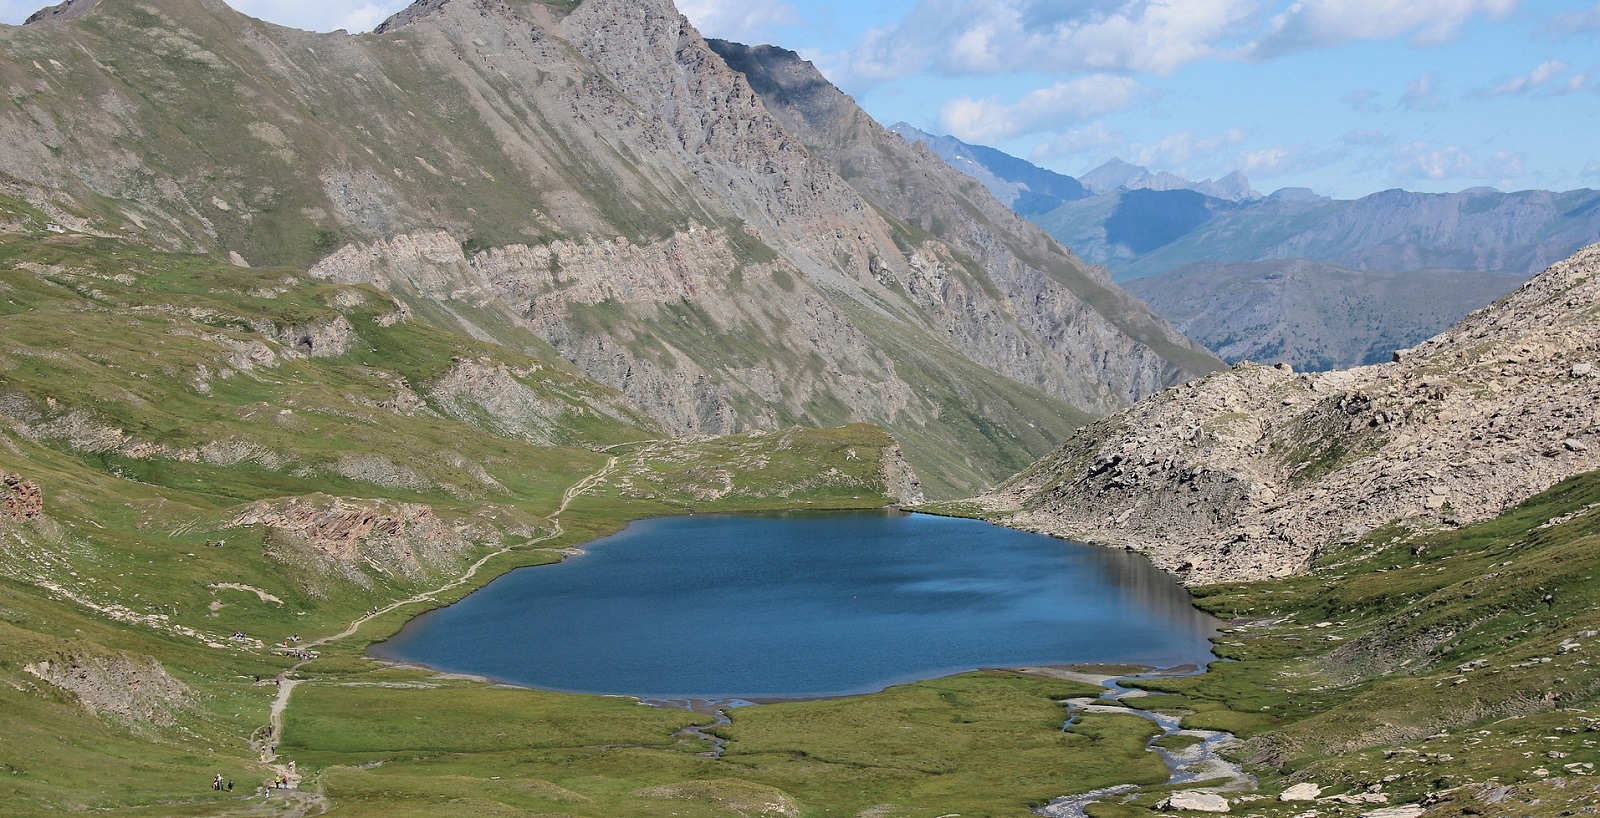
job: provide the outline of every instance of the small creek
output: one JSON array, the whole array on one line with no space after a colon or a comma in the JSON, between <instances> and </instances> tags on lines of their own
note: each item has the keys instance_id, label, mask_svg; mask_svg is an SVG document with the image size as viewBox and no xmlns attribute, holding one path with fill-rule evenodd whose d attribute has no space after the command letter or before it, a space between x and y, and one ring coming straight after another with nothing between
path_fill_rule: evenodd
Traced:
<instances>
[{"instance_id":1,"label":"small creek","mask_svg":"<svg viewBox=\"0 0 1600 818\"><path fill-rule=\"evenodd\" d=\"M1158 754L1169 769L1169 786L1203 781L1214 781L1205 789L1219 792L1255 789L1257 781L1236 764L1221 757L1220 752L1237 740L1232 734L1219 731L1181 729L1179 717L1104 702L1118 702L1143 695L1143 691L1126 687L1123 682L1141 678L1136 676L1110 679L1103 682L1106 689L1099 698L1078 698L1067 700L1069 715L1062 730L1072 727L1083 713L1099 713L1137 716L1154 722L1163 732L1147 742L1147 750ZM1110 787L1055 799L1034 813L1049 818L1087 818L1086 810L1089 805L1133 792L1138 787L1130 784ZM1196 743L1176 751L1155 745L1161 739L1176 735L1200 739Z\"/></svg>"},{"instance_id":2,"label":"small creek","mask_svg":"<svg viewBox=\"0 0 1600 818\"><path fill-rule=\"evenodd\" d=\"M728 741L710 732L718 727L732 724L732 719L727 714L728 709L756 704L748 700L735 698L721 699L695 699L643 698L641 703L656 707L683 709L712 717L713 721L708 724L694 724L687 726L672 734L683 745L706 741L712 749L696 754L703 757L715 759L722 759Z\"/></svg>"}]
</instances>

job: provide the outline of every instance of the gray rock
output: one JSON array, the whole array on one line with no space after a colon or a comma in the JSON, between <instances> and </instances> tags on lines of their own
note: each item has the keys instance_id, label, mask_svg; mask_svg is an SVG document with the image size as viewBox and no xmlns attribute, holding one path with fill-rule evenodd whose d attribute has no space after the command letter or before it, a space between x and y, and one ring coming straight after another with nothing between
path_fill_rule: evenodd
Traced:
<instances>
[{"instance_id":1,"label":"gray rock","mask_svg":"<svg viewBox=\"0 0 1600 818\"><path fill-rule=\"evenodd\" d=\"M1321 795L1322 789L1319 785L1312 783L1301 783L1290 787L1280 794L1278 800L1285 802L1302 801L1313 801Z\"/></svg>"},{"instance_id":2,"label":"gray rock","mask_svg":"<svg viewBox=\"0 0 1600 818\"><path fill-rule=\"evenodd\" d=\"M1350 541L1393 521L1439 522L1439 512L1450 505L1449 525L1466 525L1492 517L1575 474L1600 469L1600 450L1587 444L1600 396L1598 380L1566 378L1571 358L1600 356L1600 318L1586 307L1600 300L1600 244L1552 266L1507 297L1407 352L1402 362L1296 376L1263 365L1245 364L1163 392L1080 430L1056 451L981 499L986 508L1019 528L1140 551L1190 585L1286 576L1308 569L1312 555L1336 541ZM1301 404L1283 406L1285 391L1303 388ZM1131 510L1124 526L1106 525ZM1271 504L1254 502L1271 491Z\"/></svg>"},{"instance_id":3,"label":"gray rock","mask_svg":"<svg viewBox=\"0 0 1600 818\"><path fill-rule=\"evenodd\" d=\"M1419 805L1403 805L1383 808L1361 813L1361 818L1419 818L1426 812L1425 808Z\"/></svg>"},{"instance_id":4,"label":"gray rock","mask_svg":"<svg viewBox=\"0 0 1600 818\"><path fill-rule=\"evenodd\" d=\"M1165 811L1189 811L1215 813L1230 813L1230 805L1226 798L1216 793L1200 791L1184 791L1172 794L1158 804L1158 809Z\"/></svg>"}]
</instances>

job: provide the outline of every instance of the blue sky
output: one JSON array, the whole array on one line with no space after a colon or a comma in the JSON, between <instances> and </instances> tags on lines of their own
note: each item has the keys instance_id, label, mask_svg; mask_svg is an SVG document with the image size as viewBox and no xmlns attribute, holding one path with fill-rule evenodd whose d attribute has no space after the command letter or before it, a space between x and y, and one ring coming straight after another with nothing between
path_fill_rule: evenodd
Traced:
<instances>
[{"instance_id":1,"label":"blue sky","mask_svg":"<svg viewBox=\"0 0 1600 818\"><path fill-rule=\"evenodd\" d=\"M1077 175L1112 156L1198 179L1240 170L1262 191L1305 185L1332 196L1352 197L1392 187L1439 192L1487 185L1503 189L1600 187L1600 4L1593 0L875 0L678 0L679 7L708 36L783 45L803 53L885 125L898 121L996 147L1065 173ZM242 11L277 23L316 30L369 28L406 0L228 0ZM37 6L27 0L0 0L0 22L16 23Z\"/></svg>"}]
</instances>

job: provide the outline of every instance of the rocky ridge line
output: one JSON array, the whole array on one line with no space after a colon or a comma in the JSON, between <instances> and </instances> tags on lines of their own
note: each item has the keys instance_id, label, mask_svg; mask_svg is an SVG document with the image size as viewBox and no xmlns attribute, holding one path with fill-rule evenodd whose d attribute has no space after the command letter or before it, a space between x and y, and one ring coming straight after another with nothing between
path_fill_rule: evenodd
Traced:
<instances>
[{"instance_id":1,"label":"rocky ridge line","mask_svg":"<svg viewBox=\"0 0 1600 818\"><path fill-rule=\"evenodd\" d=\"M1570 476L1600 467L1600 244L1547 269L1505 298L1386 364L1309 375L1247 363L1169 390L1083 429L1057 451L979 500L1007 525L1137 550L1192 584L1286 576L1307 569L1320 552L1394 522L1413 527L1456 526L1488 519Z\"/></svg>"}]
</instances>

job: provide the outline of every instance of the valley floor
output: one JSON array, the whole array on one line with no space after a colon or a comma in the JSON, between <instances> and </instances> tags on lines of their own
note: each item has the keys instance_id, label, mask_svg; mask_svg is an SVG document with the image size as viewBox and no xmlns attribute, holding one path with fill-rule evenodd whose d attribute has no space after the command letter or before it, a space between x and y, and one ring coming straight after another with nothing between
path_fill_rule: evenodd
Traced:
<instances>
[{"instance_id":1,"label":"valley floor","mask_svg":"<svg viewBox=\"0 0 1600 818\"><path fill-rule=\"evenodd\" d=\"M1600 810L1598 672L1585 655L1600 628L1593 581L1600 524L1600 475L1571 480L1498 520L1457 532L1385 531L1323 560L1312 574L1277 582L1200 589L1199 605L1234 622L1216 645L1222 660L1205 674L1134 681L1147 695L1121 698L1080 714L1065 731L1066 700L1100 693L1092 681L992 671L897 687L870 696L735 709L728 720L698 733L683 730L714 719L689 711L642 707L630 700L514 689L367 661L361 648L422 606L367 616L335 635L307 641L318 657L277 671L298 687L219 684L208 695L241 698L242 725L284 701L282 733L257 737L277 746L278 765L295 760L300 790L261 798L255 783L281 769L246 757L241 736L206 738L213 751L197 755L193 736L149 731L123 735L103 718L94 730L75 719L26 765L16 753L31 736L13 707L3 751L14 787L4 796L11 814L54 814L22 782L60 782L65 768L111 755L129 767L108 773L118 782L162 773L134 788L113 787L78 807L134 815L326 814L339 815L1025 815L1059 796L1126 783L1135 787L1087 807L1098 818L1149 814L1172 792L1160 757L1145 748L1158 729L1121 707L1180 715L1185 729L1229 731L1242 739L1230 753L1261 781L1259 792L1241 792L1234 781L1189 782L1178 789L1218 789L1236 814L1269 816L1568 815ZM248 785L242 794L207 796L205 786L213 769ZM566 497L574 519L595 513L576 492ZM1279 801L1284 792L1317 792L1315 801ZM15 620L21 595L11 586L7 609ZM581 540L569 535L536 547L567 547Z\"/></svg>"}]
</instances>

